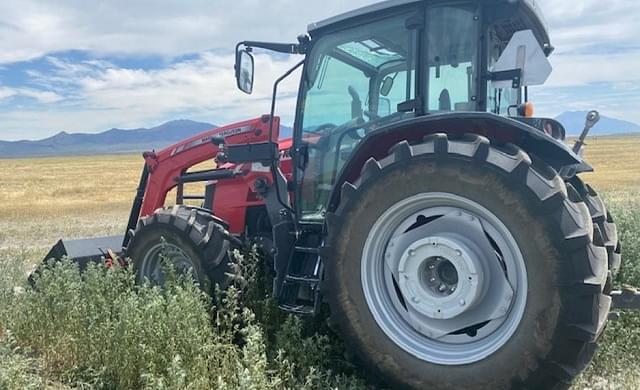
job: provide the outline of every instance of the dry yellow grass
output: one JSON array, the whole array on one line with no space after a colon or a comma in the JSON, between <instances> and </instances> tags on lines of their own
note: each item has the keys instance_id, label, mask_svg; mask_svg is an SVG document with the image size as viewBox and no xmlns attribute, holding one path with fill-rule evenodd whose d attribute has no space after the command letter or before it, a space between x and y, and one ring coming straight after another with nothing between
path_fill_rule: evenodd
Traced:
<instances>
[{"instance_id":1,"label":"dry yellow grass","mask_svg":"<svg viewBox=\"0 0 640 390\"><path fill-rule=\"evenodd\" d=\"M52 245L60 237L74 238L124 233L124 231L144 161L140 155L106 155L94 156L21 159L0 159L0 235L0 248L25 246L31 249L36 248L41 250ZM190 193L203 193L202 189L192 185L184 190ZM213 163L208 163L206 168L212 168Z\"/></svg>"},{"instance_id":2,"label":"dry yellow grass","mask_svg":"<svg viewBox=\"0 0 640 390\"><path fill-rule=\"evenodd\" d=\"M24 246L42 252L60 237L87 237L108 234L118 234L123 232L144 161L140 155L106 155L96 156L20 159L0 160L0 244L0 248ZM640 191L640 160L637 156L640 148L640 137L590 138L586 151L586 157L596 170L593 174L585 175L586 180L602 191L610 192L613 197L636 197ZM190 187L185 192L201 193L201 189ZM208 163L206 168L211 168L213 163Z\"/></svg>"},{"instance_id":3,"label":"dry yellow grass","mask_svg":"<svg viewBox=\"0 0 640 390\"><path fill-rule=\"evenodd\" d=\"M584 174L584 179L602 191L635 191L636 195L640 189L640 137L628 137L601 137L589 139L585 150L585 156L588 162L592 164L596 173Z\"/></svg>"}]
</instances>

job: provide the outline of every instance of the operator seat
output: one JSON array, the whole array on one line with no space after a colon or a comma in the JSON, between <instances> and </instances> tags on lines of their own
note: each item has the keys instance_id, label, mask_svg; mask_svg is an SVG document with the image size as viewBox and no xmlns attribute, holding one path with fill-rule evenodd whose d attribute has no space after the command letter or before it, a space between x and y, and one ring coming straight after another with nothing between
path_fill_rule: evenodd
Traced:
<instances>
[{"instance_id":1,"label":"operator seat","mask_svg":"<svg viewBox=\"0 0 640 390\"><path fill-rule=\"evenodd\" d=\"M451 109L452 105L450 95L448 89L444 88L446 89L443 89L439 97L439 111L451 111Z\"/></svg>"}]
</instances>

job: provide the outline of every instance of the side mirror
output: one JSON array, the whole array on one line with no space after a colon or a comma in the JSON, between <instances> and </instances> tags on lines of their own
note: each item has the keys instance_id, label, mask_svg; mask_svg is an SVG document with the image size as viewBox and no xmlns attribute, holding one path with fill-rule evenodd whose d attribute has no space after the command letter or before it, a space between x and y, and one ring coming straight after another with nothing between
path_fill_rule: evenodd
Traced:
<instances>
[{"instance_id":1,"label":"side mirror","mask_svg":"<svg viewBox=\"0 0 640 390\"><path fill-rule=\"evenodd\" d=\"M390 76L386 76L388 77L385 77L382 83L380 90L380 95L385 97L388 96L392 89L394 84L394 78Z\"/></svg>"},{"instance_id":2,"label":"side mirror","mask_svg":"<svg viewBox=\"0 0 640 390\"><path fill-rule=\"evenodd\" d=\"M236 55L236 61L235 68L237 84L238 88L242 91L248 94L251 94L253 90L254 76L254 58L247 48L242 50L238 51Z\"/></svg>"}]
</instances>

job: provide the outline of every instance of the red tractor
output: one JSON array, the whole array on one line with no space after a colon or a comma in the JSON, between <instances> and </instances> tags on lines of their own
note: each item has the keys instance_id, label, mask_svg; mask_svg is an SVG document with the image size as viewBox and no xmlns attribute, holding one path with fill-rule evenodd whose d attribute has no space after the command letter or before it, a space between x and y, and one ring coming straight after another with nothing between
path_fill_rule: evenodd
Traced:
<instances>
[{"instance_id":1,"label":"red tractor","mask_svg":"<svg viewBox=\"0 0 640 390\"><path fill-rule=\"evenodd\" d=\"M301 61L275 83L271 115L212 130L157 152L148 152L125 236L79 241L59 241L47 258L74 257L80 264L120 256L132 259L138 279L163 284L161 253L180 269L189 269L199 282L223 283L230 246L254 242L273 264L274 295L283 311L302 314L316 314L323 303L329 304L332 322L369 370L393 386L415 388L549 389L564 388L590 363L612 307L638 307L636 295L612 291L612 279L622 265L615 223L595 191L577 176L592 169L579 153L589 128L599 119L596 111L590 114L583 136L573 149L566 145L564 127L554 120L533 117L527 87L544 83L552 70L547 58L554 50L535 0L448 1L390 0L315 23L293 44L242 41L236 48L236 76L239 89L251 94L254 74L253 51L258 49L301 56ZM302 69L293 139L279 139L280 119L274 115L278 84L297 69ZM204 196L185 196L185 183L207 182ZM215 158L216 169L192 172L191 167ZM168 192L177 191L176 206L166 207ZM186 207L184 200L202 199L202 207Z\"/></svg>"}]
</instances>

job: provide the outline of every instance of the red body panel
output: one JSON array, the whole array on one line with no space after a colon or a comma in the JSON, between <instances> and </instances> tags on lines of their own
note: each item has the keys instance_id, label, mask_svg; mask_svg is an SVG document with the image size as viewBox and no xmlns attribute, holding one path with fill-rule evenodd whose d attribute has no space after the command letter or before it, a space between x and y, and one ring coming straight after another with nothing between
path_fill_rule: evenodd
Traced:
<instances>
[{"instance_id":1,"label":"red body panel","mask_svg":"<svg viewBox=\"0 0 640 390\"><path fill-rule=\"evenodd\" d=\"M220 148L212 143L212 137L224 137L226 145L234 145L251 144L267 142L269 137L269 116L261 118L238 123L207 131L155 153L151 152L145 153L145 160L150 172L148 184L145 194L140 217L152 215L157 209L164 207L168 192L177 186L177 178L194 165L216 158ZM225 164L222 168L233 169L242 174L233 179L219 181L216 187L213 213L230 224L230 232L234 234L243 234L245 227L246 209L251 207L265 204L252 189L253 184L258 177L265 177L271 184L272 178L269 168L259 163L241 165ZM291 158L282 158L280 167L288 177L291 172ZM277 116L274 121L273 141L278 139L280 122ZM292 142L288 139L279 142L281 152L290 149Z\"/></svg>"}]
</instances>

